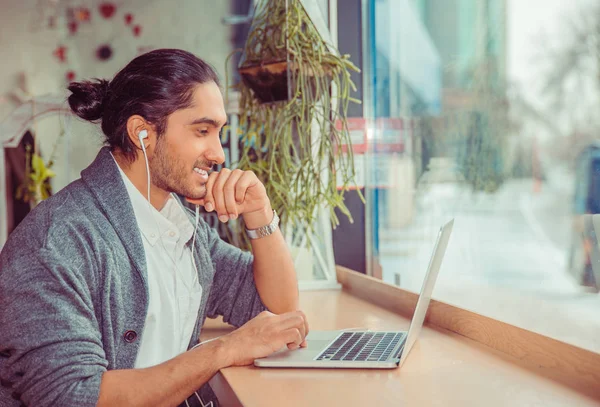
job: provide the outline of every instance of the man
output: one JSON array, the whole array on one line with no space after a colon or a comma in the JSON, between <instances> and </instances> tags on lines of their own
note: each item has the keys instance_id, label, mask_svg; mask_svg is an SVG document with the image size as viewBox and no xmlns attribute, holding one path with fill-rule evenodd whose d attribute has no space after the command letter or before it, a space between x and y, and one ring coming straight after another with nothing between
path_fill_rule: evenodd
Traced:
<instances>
[{"instance_id":1,"label":"man","mask_svg":"<svg viewBox=\"0 0 600 407\"><path fill-rule=\"evenodd\" d=\"M205 384L221 367L247 365L282 348L296 349L303 345L308 329L304 315L298 309L298 289L293 263L263 185L252 172L225 170L209 173L212 166L225 162L219 134L227 119L216 74L205 62L181 50L158 50L137 57L110 81L71 83L69 103L75 114L88 121L100 121L107 144L79 179L39 205L10 236L0 255L0 405L75 406L199 405L217 401ZM221 241L215 231L184 209L177 195L217 213L222 222L242 216L252 241L253 257ZM219 316L239 329L218 339L198 345L200 329L206 317Z\"/></svg>"}]
</instances>

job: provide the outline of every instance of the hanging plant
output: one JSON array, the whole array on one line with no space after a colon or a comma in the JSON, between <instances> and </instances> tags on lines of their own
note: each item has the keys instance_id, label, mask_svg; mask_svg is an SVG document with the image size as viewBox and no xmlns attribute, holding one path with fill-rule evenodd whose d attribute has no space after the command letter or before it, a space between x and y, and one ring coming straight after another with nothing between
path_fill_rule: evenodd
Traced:
<instances>
[{"instance_id":1,"label":"hanging plant","mask_svg":"<svg viewBox=\"0 0 600 407\"><path fill-rule=\"evenodd\" d=\"M272 0L259 2L239 66L242 82L237 86L241 94L239 110L243 149L238 167L253 170L265 185L273 207L279 214L284 226L303 226L305 230L313 228L318 208L324 205L330 209L332 223L334 227L340 224L334 209L339 210L351 219L351 215L344 203L344 192L355 177L351 147L343 155L341 146L351 144L347 124L347 110L350 102L361 103L349 95L356 90L350 73L360 71L350 60L348 55L339 55L321 36L298 0ZM341 181L341 188L336 184Z\"/></svg>"}]
</instances>

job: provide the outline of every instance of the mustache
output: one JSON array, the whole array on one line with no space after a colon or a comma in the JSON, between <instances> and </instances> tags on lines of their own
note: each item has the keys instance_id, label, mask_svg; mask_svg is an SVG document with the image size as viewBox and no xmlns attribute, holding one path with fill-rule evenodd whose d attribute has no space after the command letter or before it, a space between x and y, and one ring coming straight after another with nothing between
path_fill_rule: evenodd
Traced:
<instances>
[{"instance_id":1,"label":"mustache","mask_svg":"<svg viewBox=\"0 0 600 407\"><path fill-rule=\"evenodd\" d=\"M210 161L202 160L201 161L197 161L194 165L194 167L202 168L206 168L210 169L208 171L209 173L215 170L215 168L217 165L218 164L214 161Z\"/></svg>"}]
</instances>

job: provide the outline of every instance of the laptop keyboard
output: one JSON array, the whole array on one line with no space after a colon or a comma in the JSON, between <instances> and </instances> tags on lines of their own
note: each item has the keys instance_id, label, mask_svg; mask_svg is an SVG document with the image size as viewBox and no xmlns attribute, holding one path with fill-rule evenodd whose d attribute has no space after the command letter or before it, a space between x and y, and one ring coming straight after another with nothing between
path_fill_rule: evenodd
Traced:
<instances>
[{"instance_id":1,"label":"laptop keyboard","mask_svg":"<svg viewBox=\"0 0 600 407\"><path fill-rule=\"evenodd\" d=\"M318 356L316 360L344 361L384 361L388 359L391 353L405 334L401 332L397 333L392 332L388 333L384 332L345 332L337 339L324 351Z\"/></svg>"}]
</instances>

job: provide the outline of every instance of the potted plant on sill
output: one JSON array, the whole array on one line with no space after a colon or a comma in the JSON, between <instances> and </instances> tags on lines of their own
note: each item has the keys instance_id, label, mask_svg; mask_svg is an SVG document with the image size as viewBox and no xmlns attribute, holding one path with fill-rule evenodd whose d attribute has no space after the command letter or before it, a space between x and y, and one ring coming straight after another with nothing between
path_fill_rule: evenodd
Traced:
<instances>
[{"instance_id":1,"label":"potted plant on sill","mask_svg":"<svg viewBox=\"0 0 600 407\"><path fill-rule=\"evenodd\" d=\"M32 209L42 201L48 198L52 193L52 189L50 183L50 179L57 175L51 169L53 165L53 159L46 164L41 156L36 152L32 153L32 149L31 145L26 145L25 178L22 183L18 188L16 192L16 198L28 203Z\"/></svg>"}]
</instances>

